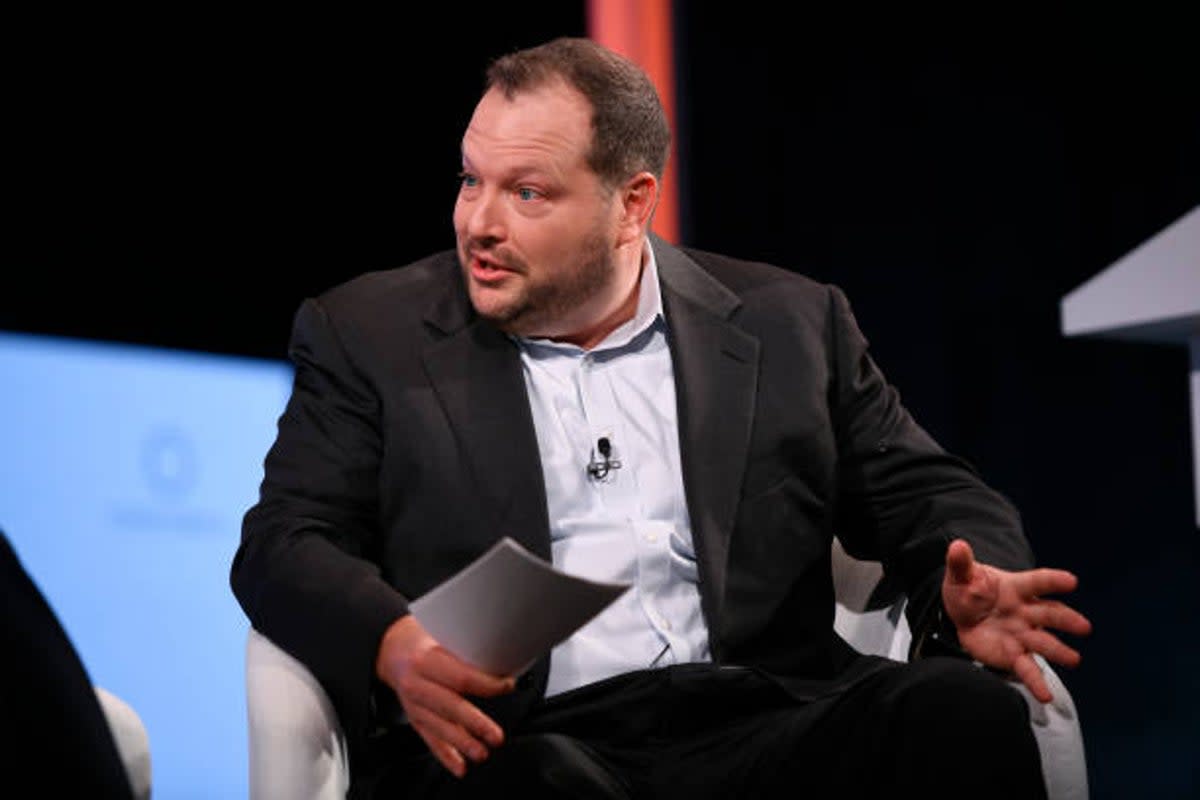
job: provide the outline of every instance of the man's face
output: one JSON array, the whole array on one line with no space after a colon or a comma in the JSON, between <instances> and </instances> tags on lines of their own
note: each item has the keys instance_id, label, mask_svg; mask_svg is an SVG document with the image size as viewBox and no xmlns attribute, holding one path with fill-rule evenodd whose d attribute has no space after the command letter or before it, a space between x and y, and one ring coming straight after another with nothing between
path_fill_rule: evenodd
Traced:
<instances>
[{"instance_id":1,"label":"man's face","mask_svg":"<svg viewBox=\"0 0 1200 800\"><path fill-rule=\"evenodd\" d=\"M544 87L519 93L509 100L499 90L488 91L478 104L462 141L463 176L454 212L458 254L475 311L508 332L525 336L568 337L593 325L610 309L615 288L613 258L620 207L617 197L586 164L585 156L591 141L590 105L579 92L558 81Z\"/></svg>"}]
</instances>

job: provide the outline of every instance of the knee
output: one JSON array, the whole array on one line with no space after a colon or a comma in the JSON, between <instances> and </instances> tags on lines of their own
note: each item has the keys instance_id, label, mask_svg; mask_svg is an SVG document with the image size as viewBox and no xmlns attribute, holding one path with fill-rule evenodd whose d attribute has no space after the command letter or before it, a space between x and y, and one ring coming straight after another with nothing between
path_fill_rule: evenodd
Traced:
<instances>
[{"instance_id":1,"label":"knee","mask_svg":"<svg viewBox=\"0 0 1200 800\"><path fill-rule=\"evenodd\" d=\"M891 707L892 734L902 743L896 752L900 782L928 788L955 775L974 782L981 792L978 797L1044 797L1045 788L1040 766L1040 758L1029 720L1028 707L1023 697L996 674L969 662L950 658L933 658L913 663L910 675L897 686Z\"/></svg>"},{"instance_id":2,"label":"knee","mask_svg":"<svg viewBox=\"0 0 1200 800\"><path fill-rule=\"evenodd\" d=\"M984 723L989 730L1012 730L1023 734L1028 733L1028 706L1020 695L1001 678L987 669L960 659L935 657L911 664L911 677L897 688L896 706L905 714L920 716L934 727L961 730L954 722L972 723L972 729Z\"/></svg>"},{"instance_id":3,"label":"knee","mask_svg":"<svg viewBox=\"0 0 1200 800\"><path fill-rule=\"evenodd\" d=\"M624 797L624 791L615 777L590 750L574 739L557 733L517 735L496 752L475 774L476 780L494 790L502 789L500 796L512 795L530 798L610 798Z\"/></svg>"}]
</instances>

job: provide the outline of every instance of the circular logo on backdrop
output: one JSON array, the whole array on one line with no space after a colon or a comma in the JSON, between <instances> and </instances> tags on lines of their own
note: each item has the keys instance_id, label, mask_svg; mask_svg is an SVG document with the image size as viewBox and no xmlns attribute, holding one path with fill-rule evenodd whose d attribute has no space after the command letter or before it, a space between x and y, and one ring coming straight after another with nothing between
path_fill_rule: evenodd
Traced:
<instances>
[{"instance_id":1,"label":"circular logo on backdrop","mask_svg":"<svg viewBox=\"0 0 1200 800\"><path fill-rule=\"evenodd\" d=\"M198 461L195 447L191 439L183 430L173 427L160 427L147 434L141 445L140 461L143 478L153 494L167 499L178 500L188 494L195 486L198 474Z\"/></svg>"}]
</instances>

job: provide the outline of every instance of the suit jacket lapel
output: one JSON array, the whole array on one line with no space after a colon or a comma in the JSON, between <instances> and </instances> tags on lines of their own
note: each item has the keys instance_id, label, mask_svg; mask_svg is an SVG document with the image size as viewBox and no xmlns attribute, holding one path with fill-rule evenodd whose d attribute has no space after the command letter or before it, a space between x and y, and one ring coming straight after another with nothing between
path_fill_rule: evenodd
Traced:
<instances>
[{"instance_id":1,"label":"suit jacket lapel","mask_svg":"<svg viewBox=\"0 0 1200 800\"><path fill-rule=\"evenodd\" d=\"M674 365L684 483L702 577L702 594L710 626L721 619L729 548L752 426L758 370L759 341L728 321L741 301L682 252L655 237L651 239L657 259ZM434 337L423 353L424 367L447 415L465 462L469 465L483 513L481 550L503 535L509 535L540 556L551 559L545 491L535 433L516 346L504 334L474 316L459 278L426 316Z\"/></svg>"},{"instance_id":2,"label":"suit jacket lapel","mask_svg":"<svg viewBox=\"0 0 1200 800\"><path fill-rule=\"evenodd\" d=\"M426 320L436 336L422 354L425 371L447 415L461 455L470 470L480 509L480 551L507 534L542 558L551 559L545 491L536 438L517 348L507 336L472 314L460 279L453 282L445 296L430 310Z\"/></svg>"},{"instance_id":3,"label":"suit jacket lapel","mask_svg":"<svg viewBox=\"0 0 1200 800\"><path fill-rule=\"evenodd\" d=\"M728 321L741 301L679 250L654 237L652 241L663 288L664 308L671 334L671 348L675 374L681 454L688 507L702 575L701 588L714 648L719 647L718 622L722 619L729 546L742 483L755 406L759 351L759 341Z\"/></svg>"}]
</instances>

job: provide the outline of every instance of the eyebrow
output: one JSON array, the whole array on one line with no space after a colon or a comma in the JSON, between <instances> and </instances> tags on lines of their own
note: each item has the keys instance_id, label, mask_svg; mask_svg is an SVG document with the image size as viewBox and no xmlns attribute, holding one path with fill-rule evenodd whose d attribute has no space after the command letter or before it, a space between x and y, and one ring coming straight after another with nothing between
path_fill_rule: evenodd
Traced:
<instances>
[{"instance_id":1,"label":"eyebrow","mask_svg":"<svg viewBox=\"0 0 1200 800\"><path fill-rule=\"evenodd\" d=\"M506 182L517 181L529 177L543 178L552 182L557 182L561 179L556 176L556 172L540 165L536 166L531 164L518 164L506 170L502 175L502 180ZM462 166L464 170L478 172L465 152L462 155Z\"/></svg>"}]
</instances>

